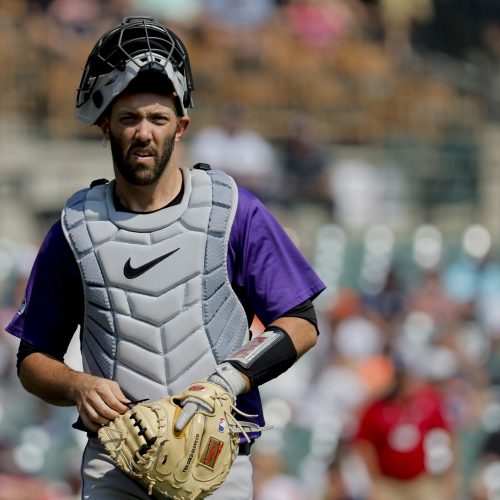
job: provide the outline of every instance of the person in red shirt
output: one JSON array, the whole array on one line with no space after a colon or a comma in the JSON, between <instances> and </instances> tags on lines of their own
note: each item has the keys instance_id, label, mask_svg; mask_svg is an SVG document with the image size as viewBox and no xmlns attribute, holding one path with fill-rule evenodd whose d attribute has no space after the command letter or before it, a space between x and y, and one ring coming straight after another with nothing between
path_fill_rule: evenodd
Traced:
<instances>
[{"instance_id":1,"label":"person in red shirt","mask_svg":"<svg viewBox=\"0 0 500 500\"><path fill-rule=\"evenodd\" d=\"M443 401L441 393L429 383L412 378L401 364L397 363L395 369L394 383L387 395L369 404L361 413L358 430L354 438L354 446L365 463L373 482L373 500L422 500L451 498L449 475L453 464L452 439L450 431L443 415Z\"/></svg>"}]
</instances>

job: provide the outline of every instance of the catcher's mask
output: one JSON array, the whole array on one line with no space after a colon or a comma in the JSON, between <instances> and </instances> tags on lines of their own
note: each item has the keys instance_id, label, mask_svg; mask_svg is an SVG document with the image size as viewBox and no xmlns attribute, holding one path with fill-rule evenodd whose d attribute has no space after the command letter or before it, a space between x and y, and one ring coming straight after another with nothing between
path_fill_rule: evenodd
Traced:
<instances>
[{"instance_id":1,"label":"catcher's mask","mask_svg":"<svg viewBox=\"0 0 500 500\"><path fill-rule=\"evenodd\" d=\"M184 44L177 35L151 17L125 17L121 24L108 31L98 40L88 58L77 93L76 105L78 118L85 123L90 125L98 123L100 118L113 99L125 90L138 76L147 77L147 81L156 80L157 84L152 88L158 92L158 84L164 85L164 92L174 92L178 113L182 116L187 116L187 107L193 107L191 93L194 89L188 54Z\"/></svg>"}]
</instances>

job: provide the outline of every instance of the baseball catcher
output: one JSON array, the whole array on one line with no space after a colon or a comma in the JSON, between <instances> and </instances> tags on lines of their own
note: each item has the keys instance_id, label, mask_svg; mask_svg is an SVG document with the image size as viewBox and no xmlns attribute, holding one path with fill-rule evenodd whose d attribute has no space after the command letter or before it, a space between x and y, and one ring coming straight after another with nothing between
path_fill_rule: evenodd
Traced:
<instances>
[{"instance_id":1,"label":"baseball catcher","mask_svg":"<svg viewBox=\"0 0 500 500\"><path fill-rule=\"evenodd\" d=\"M35 262L23 305L6 329L21 339L18 355L19 378L26 389L51 404L76 407L79 415L74 427L88 433L81 467L83 500L109 500L161 498L191 499L209 496L215 500L251 500L253 493L251 447L265 425L258 386L280 375L316 343L318 332L313 300L325 286L267 207L252 193L239 187L231 176L204 163L180 166L176 149L190 123L194 83L186 46L176 34L151 17L129 16L101 36L88 57L77 93L76 114L83 123L98 127L110 151L114 176L71 194L45 238ZM63 360L76 329L80 332L83 371L75 371ZM254 337L248 327L257 316L266 330Z\"/></svg>"}]
</instances>

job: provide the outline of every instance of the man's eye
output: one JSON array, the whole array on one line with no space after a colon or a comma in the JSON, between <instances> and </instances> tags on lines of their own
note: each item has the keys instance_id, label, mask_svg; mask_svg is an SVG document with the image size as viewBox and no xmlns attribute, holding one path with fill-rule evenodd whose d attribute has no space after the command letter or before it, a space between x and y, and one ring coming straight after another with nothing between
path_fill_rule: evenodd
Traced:
<instances>
[{"instance_id":1,"label":"man's eye","mask_svg":"<svg viewBox=\"0 0 500 500\"><path fill-rule=\"evenodd\" d=\"M167 123L169 121L167 116L157 116L153 117L153 121L160 124L163 123Z\"/></svg>"},{"instance_id":2,"label":"man's eye","mask_svg":"<svg viewBox=\"0 0 500 500\"><path fill-rule=\"evenodd\" d=\"M125 116L120 118L120 122L127 125L132 124L135 122L135 118L131 116Z\"/></svg>"}]
</instances>

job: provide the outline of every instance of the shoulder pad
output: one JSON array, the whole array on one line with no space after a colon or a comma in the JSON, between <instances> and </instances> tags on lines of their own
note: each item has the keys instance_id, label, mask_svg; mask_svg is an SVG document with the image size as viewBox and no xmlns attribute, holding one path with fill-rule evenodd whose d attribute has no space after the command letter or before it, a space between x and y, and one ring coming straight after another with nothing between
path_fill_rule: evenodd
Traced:
<instances>
[{"instance_id":1,"label":"shoulder pad","mask_svg":"<svg viewBox=\"0 0 500 500\"><path fill-rule=\"evenodd\" d=\"M109 182L107 179L103 178L100 179L96 179L91 182L90 187L91 188L95 187L96 186L109 183Z\"/></svg>"},{"instance_id":2,"label":"shoulder pad","mask_svg":"<svg viewBox=\"0 0 500 500\"><path fill-rule=\"evenodd\" d=\"M193 166L193 169L197 169L206 171L211 169L210 165L206 163L198 163Z\"/></svg>"}]
</instances>

